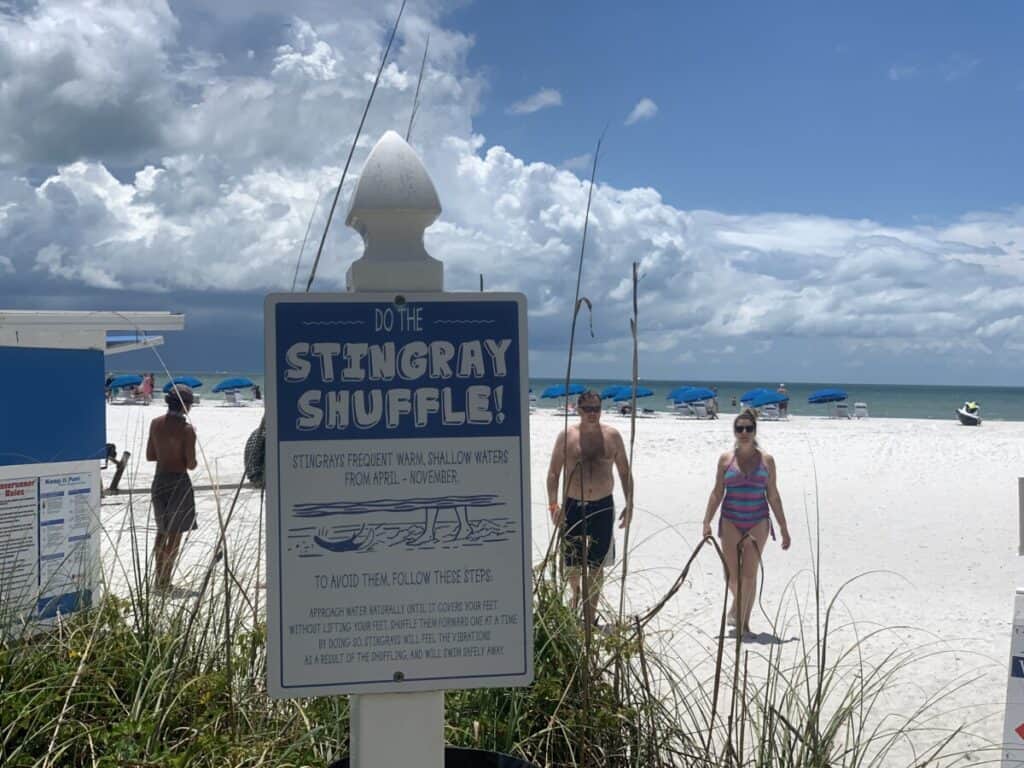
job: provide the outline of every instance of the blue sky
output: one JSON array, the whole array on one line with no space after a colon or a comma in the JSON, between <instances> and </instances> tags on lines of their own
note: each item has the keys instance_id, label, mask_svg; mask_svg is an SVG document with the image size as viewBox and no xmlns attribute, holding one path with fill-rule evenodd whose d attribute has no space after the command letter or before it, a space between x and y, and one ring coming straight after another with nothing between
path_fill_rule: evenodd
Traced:
<instances>
[{"instance_id":1,"label":"blue sky","mask_svg":"<svg viewBox=\"0 0 1024 768\"><path fill-rule=\"evenodd\" d=\"M600 177L620 187L652 185L674 206L744 213L772 210L871 218L896 225L1019 204L1024 163L1019 130L1024 119L1024 4L1009 2L979 3L930 2L872 3L802 2L772 3L553 3L525 0L516 4L472 3L452 14L451 22L476 38L468 62L486 73L490 89L474 127L520 156L558 164L590 151L605 123L609 128ZM563 105L511 119L504 107L535 92L540 86L560 91ZM657 103L657 118L625 127L622 119L643 96Z\"/></svg>"},{"instance_id":2,"label":"blue sky","mask_svg":"<svg viewBox=\"0 0 1024 768\"><path fill-rule=\"evenodd\" d=\"M412 143L436 185L444 212L424 236L428 250L444 262L449 290L474 290L482 272L490 289L523 291L529 300L531 371L538 376L562 373L593 146L607 126L589 228L583 291L594 303L594 335L579 338L575 366L581 376L620 378L628 373L631 263L640 263L641 375L662 379L1017 384L1024 378L1024 154L1020 146L1024 117L1024 6L1017 3L566 3L410 0L341 198L344 211L369 149L386 129L405 130L427 35L431 51ZM0 308L163 309L186 313L187 331L169 335L163 353L173 368L257 370L262 367L262 296L289 287L307 222L318 236L398 5L394 0L298 0L286 6L277 0L44 0L6 5L0 19ZM328 238L316 290L343 291L345 270L363 246L338 215ZM136 356L117 365L155 367Z\"/></svg>"}]
</instances>

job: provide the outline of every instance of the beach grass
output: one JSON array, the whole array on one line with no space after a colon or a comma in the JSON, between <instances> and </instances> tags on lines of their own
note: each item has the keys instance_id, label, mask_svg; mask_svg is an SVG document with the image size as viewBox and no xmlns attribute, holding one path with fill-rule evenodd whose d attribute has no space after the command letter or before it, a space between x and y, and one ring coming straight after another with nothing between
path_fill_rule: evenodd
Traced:
<instances>
[{"instance_id":1,"label":"beach grass","mask_svg":"<svg viewBox=\"0 0 1024 768\"><path fill-rule=\"evenodd\" d=\"M872 629L847 648L832 648L837 598L812 604L788 617L774 617L773 625L793 627L794 642L758 646L722 636L703 658L681 659L668 653L651 614L626 618L600 631L589 631L565 604L563 583L540 568L534 572L534 684L527 688L451 690L446 696L446 742L503 752L542 766L893 766L892 747L909 740L919 745L912 766L947 765L964 758L957 732L930 731L930 717L944 705L942 695L921 700L914 710L897 718L882 711L885 692L899 683L921 654L949 652L940 646L907 647L878 658L868 648L886 629ZM346 697L274 700L266 695L265 624L252 571L236 569L236 564L252 563L251 552L230 553L210 563L197 597L170 600L152 592L145 561L125 594L107 593L93 609L62 619L49 631L34 632L27 626L5 638L0 648L0 764L7 766L325 766L348 750L348 705ZM718 556L704 542L695 557ZM951 680L947 692L970 680Z\"/></svg>"}]
</instances>

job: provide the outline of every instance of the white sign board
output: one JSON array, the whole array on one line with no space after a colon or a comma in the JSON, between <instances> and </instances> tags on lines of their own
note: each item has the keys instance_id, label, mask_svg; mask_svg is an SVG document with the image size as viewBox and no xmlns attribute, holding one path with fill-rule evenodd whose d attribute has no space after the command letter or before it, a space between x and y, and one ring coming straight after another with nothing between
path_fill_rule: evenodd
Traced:
<instances>
[{"instance_id":1,"label":"white sign board","mask_svg":"<svg viewBox=\"0 0 1024 768\"><path fill-rule=\"evenodd\" d=\"M1015 596L1013 618L1003 739L1002 768L1024 768L1024 589L1018 588Z\"/></svg>"},{"instance_id":2,"label":"white sign board","mask_svg":"<svg viewBox=\"0 0 1024 768\"><path fill-rule=\"evenodd\" d=\"M0 466L0 620L10 629L25 620L45 624L60 614L65 616L91 604L99 557L98 524L100 504L100 469L97 461Z\"/></svg>"},{"instance_id":3,"label":"white sign board","mask_svg":"<svg viewBox=\"0 0 1024 768\"><path fill-rule=\"evenodd\" d=\"M276 697L527 685L532 680L531 571L525 297L520 294L358 294L268 296L265 307L267 443L268 689Z\"/></svg>"}]
</instances>

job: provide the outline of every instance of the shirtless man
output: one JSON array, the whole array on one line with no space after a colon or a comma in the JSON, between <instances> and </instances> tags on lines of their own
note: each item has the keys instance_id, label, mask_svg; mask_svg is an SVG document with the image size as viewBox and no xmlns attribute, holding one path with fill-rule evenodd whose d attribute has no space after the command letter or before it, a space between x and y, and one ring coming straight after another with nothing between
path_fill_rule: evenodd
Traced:
<instances>
[{"instance_id":1,"label":"shirtless man","mask_svg":"<svg viewBox=\"0 0 1024 768\"><path fill-rule=\"evenodd\" d=\"M552 452L547 478L548 503L553 522L562 529L566 546L565 557L574 610L580 606L583 567L587 567L588 593L584 606L584 619L595 624L603 576L602 568L614 538L613 465L617 469L627 503L620 517L620 528L625 528L630 522L632 514L632 480L623 439L614 427L600 424L601 400L598 393L590 390L579 396L577 408L581 421L559 434ZM564 507L558 503L559 481L564 469Z\"/></svg>"},{"instance_id":2,"label":"shirtless man","mask_svg":"<svg viewBox=\"0 0 1024 768\"><path fill-rule=\"evenodd\" d=\"M185 418L192 405L194 397L191 388L178 383L164 397L169 409L165 415L157 417L151 422L147 447L147 460L157 462L151 490L154 514L157 526L157 533L154 546L155 574L155 589L159 592L170 592L172 588L171 579L183 532L197 529L194 494L188 471L197 468L195 448L196 436L194 429Z\"/></svg>"}]
</instances>

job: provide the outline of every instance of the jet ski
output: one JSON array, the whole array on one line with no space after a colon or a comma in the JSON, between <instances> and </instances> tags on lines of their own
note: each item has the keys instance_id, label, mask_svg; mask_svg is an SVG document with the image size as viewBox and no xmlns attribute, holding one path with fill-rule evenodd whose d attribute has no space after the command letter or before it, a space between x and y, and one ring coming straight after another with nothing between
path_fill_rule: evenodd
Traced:
<instances>
[{"instance_id":1,"label":"jet ski","mask_svg":"<svg viewBox=\"0 0 1024 768\"><path fill-rule=\"evenodd\" d=\"M967 426L981 426L980 406L974 401L966 401L963 406L956 411L957 416L961 424Z\"/></svg>"}]
</instances>

